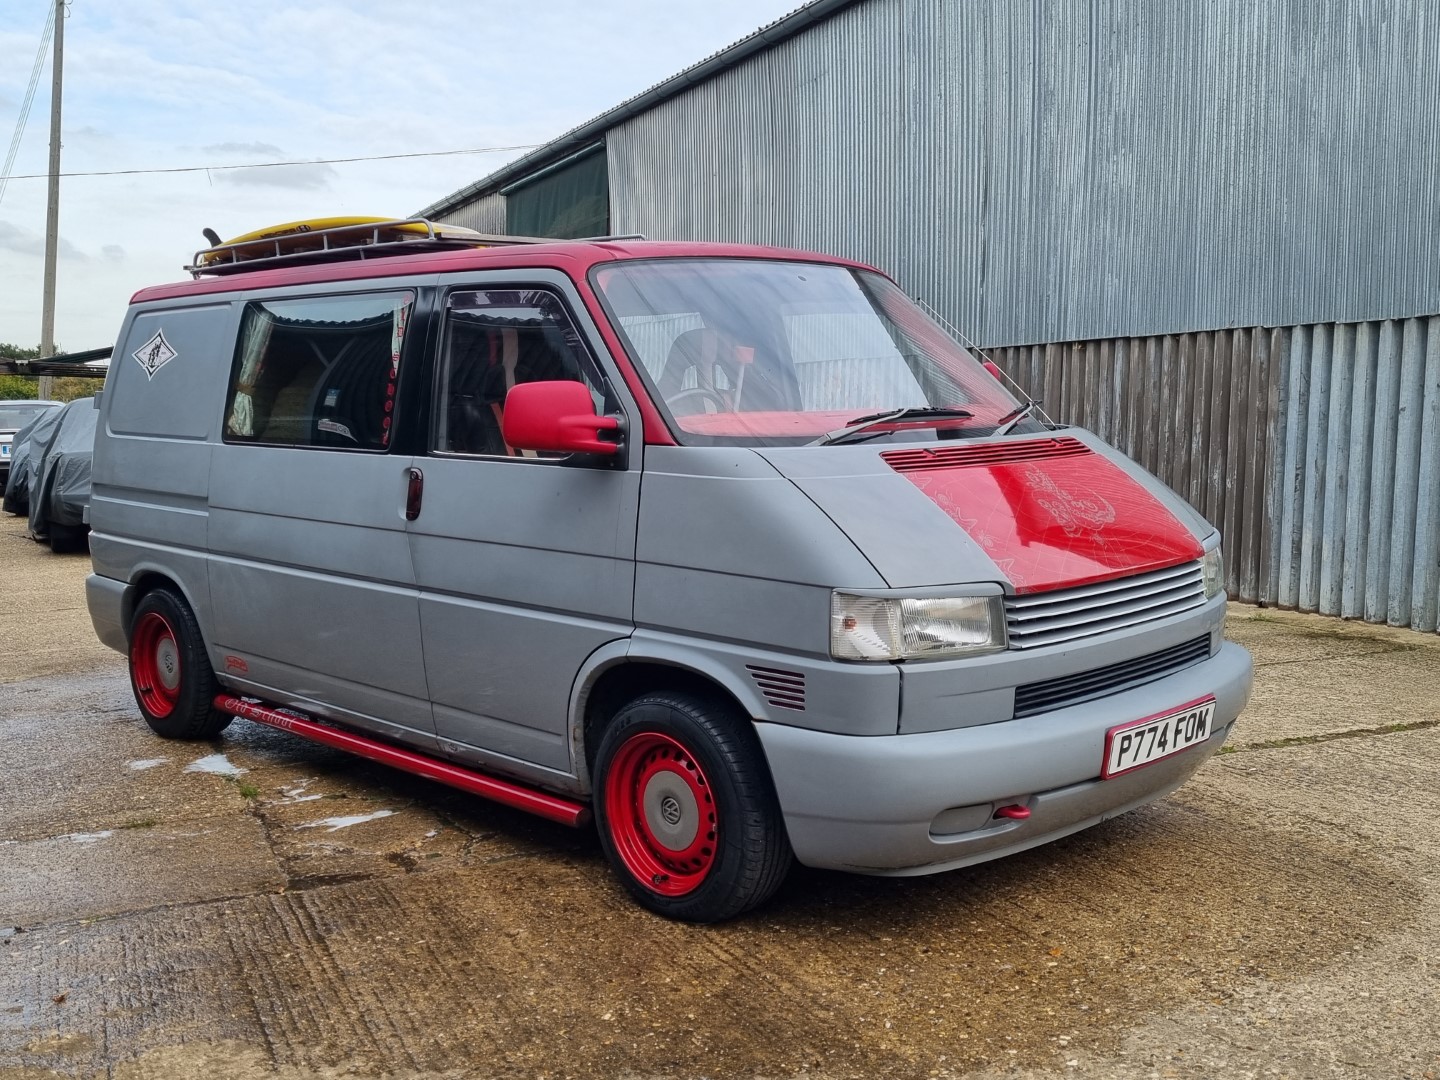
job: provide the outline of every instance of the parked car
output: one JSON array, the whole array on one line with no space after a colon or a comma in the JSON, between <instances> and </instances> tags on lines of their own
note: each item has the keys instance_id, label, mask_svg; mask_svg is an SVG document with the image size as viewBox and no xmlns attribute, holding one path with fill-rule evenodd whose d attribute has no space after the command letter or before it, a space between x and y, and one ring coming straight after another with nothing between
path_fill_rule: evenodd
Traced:
<instances>
[{"instance_id":1,"label":"parked car","mask_svg":"<svg viewBox=\"0 0 1440 1080\"><path fill-rule=\"evenodd\" d=\"M24 515L28 514L29 494L37 469L37 446L42 454L58 427L62 405L55 403L56 407L44 410L13 436L11 447L11 465L3 499L3 510L13 515Z\"/></svg>"},{"instance_id":2,"label":"parked car","mask_svg":"<svg viewBox=\"0 0 1440 1080\"><path fill-rule=\"evenodd\" d=\"M594 819L614 873L639 903L669 917L706 922L733 916L769 898L792 863L889 876L939 872L1028 849L1151 802L1182 784L1226 739L1251 690L1251 657L1225 637L1220 534L1166 486L1086 430L1043 422L878 271L842 258L756 247L613 239L367 257L302 267L264 259L134 296L108 377L96 446L88 607L100 639L128 655L134 697L148 725L164 738L211 739L241 715L578 826ZM1126 862L1119 837L1105 857Z\"/></svg>"},{"instance_id":3,"label":"parked car","mask_svg":"<svg viewBox=\"0 0 1440 1080\"><path fill-rule=\"evenodd\" d=\"M47 411L57 410L62 406L60 402L31 400L0 400L0 488L7 486L13 458L14 441L19 432Z\"/></svg>"},{"instance_id":4,"label":"parked car","mask_svg":"<svg viewBox=\"0 0 1440 1080\"><path fill-rule=\"evenodd\" d=\"M47 542L56 553L84 548L89 529L86 514L90 499L92 462L98 412L96 397L87 397L71 401L64 406L52 435L35 461L35 469L31 483L28 512L30 536L38 542Z\"/></svg>"}]
</instances>

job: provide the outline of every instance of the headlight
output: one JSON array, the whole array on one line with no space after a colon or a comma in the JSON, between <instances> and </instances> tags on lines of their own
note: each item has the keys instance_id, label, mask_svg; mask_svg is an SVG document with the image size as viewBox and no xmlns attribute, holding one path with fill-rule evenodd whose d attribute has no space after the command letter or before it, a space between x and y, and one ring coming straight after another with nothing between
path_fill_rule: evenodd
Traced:
<instances>
[{"instance_id":1,"label":"headlight","mask_svg":"<svg viewBox=\"0 0 1440 1080\"><path fill-rule=\"evenodd\" d=\"M832 595L831 650L833 658L848 660L886 660L980 654L1005 649L1005 624L1001 596L934 598L897 598L869 597L837 592Z\"/></svg>"},{"instance_id":2,"label":"headlight","mask_svg":"<svg viewBox=\"0 0 1440 1080\"><path fill-rule=\"evenodd\" d=\"M1207 600L1225 591L1223 558L1221 550L1219 546L1205 552L1202 559L1202 571L1204 591Z\"/></svg>"}]
</instances>

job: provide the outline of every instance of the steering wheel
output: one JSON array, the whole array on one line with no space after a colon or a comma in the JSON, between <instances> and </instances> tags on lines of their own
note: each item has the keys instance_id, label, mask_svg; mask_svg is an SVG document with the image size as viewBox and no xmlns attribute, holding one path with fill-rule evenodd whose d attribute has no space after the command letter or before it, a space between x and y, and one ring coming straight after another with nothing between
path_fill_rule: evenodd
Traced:
<instances>
[{"instance_id":1,"label":"steering wheel","mask_svg":"<svg viewBox=\"0 0 1440 1080\"><path fill-rule=\"evenodd\" d=\"M702 387L693 387L679 390L666 399L666 404L671 408L672 412L679 414L675 407L677 403L689 397L700 397L708 400L717 406L716 412L730 412L734 409L718 392Z\"/></svg>"}]
</instances>

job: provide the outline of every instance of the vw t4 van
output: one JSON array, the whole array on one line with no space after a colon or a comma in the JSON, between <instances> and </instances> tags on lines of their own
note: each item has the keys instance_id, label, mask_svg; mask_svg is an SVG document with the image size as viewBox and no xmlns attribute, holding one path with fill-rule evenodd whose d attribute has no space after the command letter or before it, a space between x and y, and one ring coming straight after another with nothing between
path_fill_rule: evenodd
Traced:
<instances>
[{"instance_id":1,"label":"vw t4 van","mask_svg":"<svg viewBox=\"0 0 1440 1080\"><path fill-rule=\"evenodd\" d=\"M594 821L612 869L639 903L672 918L712 922L750 909L774 893L792 862L869 874L911 876L961 867L1040 845L1158 799L1184 782L1226 739L1251 690L1251 658L1225 639L1220 535L1171 490L1089 432L1043 421L878 271L840 258L756 247L615 240L533 243L498 237L448 241L438 229L394 247L348 243L236 260L197 257L194 280L142 290L130 304L102 398L94 461L89 609L100 639L127 654L136 702L147 723L163 738L214 739L236 716L289 730L576 826Z\"/></svg>"}]
</instances>

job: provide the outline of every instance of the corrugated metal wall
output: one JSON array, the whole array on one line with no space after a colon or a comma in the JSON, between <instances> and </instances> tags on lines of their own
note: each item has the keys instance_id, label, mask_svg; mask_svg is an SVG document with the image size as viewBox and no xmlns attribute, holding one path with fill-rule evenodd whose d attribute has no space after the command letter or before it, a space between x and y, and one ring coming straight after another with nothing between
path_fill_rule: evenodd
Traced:
<instances>
[{"instance_id":1,"label":"corrugated metal wall","mask_svg":"<svg viewBox=\"0 0 1440 1080\"><path fill-rule=\"evenodd\" d=\"M1434 311L1440 257L1440 14L1430 0L1215 0L1202 4L1123 0L1039 4L1029 0L868 0L609 131L613 230L657 237L776 243L845 254L878 264L979 341L1010 344L1410 316Z\"/></svg>"},{"instance_id":2,"label":"corrugated metal wall","mask_svg":"<svg viewBox=\"0 0 1440 1080\"><path fill-rule=\"evenodd\" d=\"M1226 534L1228 588L1238 599L1432 631L1440 618L1440 316L1405 320L1253 329L990 350L990 355L1058 420L1092 429L1165 480Z\"/></svg>"},{"instance_id":3,"label":"corrugated metal wall","mask_svg":"<svg viewBox=\"0 0 1440 1080\"><path fill-rule=\"evenodd\" d=\"M497 194L492 194L471 202L444 216L443 220L447 223L491 234L503 234L506 230L505 198Z\"/></svg>"}]
</instances>

